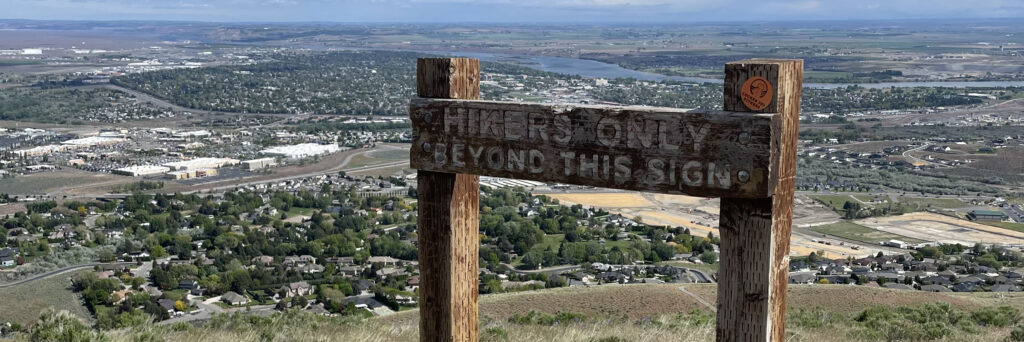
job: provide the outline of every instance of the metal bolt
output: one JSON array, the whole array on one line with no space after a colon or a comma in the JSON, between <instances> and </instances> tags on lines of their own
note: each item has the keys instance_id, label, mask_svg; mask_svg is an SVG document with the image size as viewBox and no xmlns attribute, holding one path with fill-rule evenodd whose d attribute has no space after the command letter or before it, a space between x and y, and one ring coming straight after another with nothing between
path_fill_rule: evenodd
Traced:
<instances>
[{"instance_id":1,"label":"metal bolt","mask_svg":"<svg viewBox=\"0 0 1024 342\"><path fill-rule=\"evenodd\" d=\"M741 132L739 136L739 142L743 144L747 144L749 142L750 138L750 134L747 132Z\"/></svg>"},{"instance_id":2,"label":"metal bolt","mask_svg":"<svg viewBox=\"0 0 1024 342\"><path fill-rule=\"evenodd\" d=\"M429 113L426 113L424 117L425 121L430 122L432 122L432 113L428 112Z\"/></svg>"},{"instance_id":3,"label":"metal bolt","mask_svg":"<svg viewBox=\"0 0 1024 342\"><path fill-rule=\"evenodd\" d=\"M737 174L737 176L738 180L742 183L746 183L750 178L750 174L745 170L740 170Z\"/></svg>"},{"instance_id":4,"label":"metal bolt","mask_svg":"<svg viewBox=\"0 0 1024 342\"><path fill-rule=\"evenodd\" d=\"M431 144L428 142L426 142L422 144L422 147L423 151L427 152L431 151Z\"/></svg>"}]
</instances>

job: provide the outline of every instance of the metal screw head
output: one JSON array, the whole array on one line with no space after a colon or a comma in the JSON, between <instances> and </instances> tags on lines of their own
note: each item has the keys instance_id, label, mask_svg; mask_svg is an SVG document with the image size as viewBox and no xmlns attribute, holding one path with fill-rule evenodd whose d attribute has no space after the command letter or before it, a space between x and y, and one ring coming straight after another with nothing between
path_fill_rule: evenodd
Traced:
<instances>
[{"instance_id":1,"label":"metal screw head","mask_svg":"<svg viewBox=\"0 0 1024 342\"><path fill-rule=\"evenodd\" d=\"M738 180L742 183L746 183L750 178L750 174L745 170L742 170L738 171L737 176Z\"/></svg>"},{"instance_id":2,"label":"metal screw head","mask_svg":"<svg viewBox=\"0 0 1024 342\"><path fill-rule=\"evenodd\" d=\"M424 120L428 122L432 122L432 113L429 112L424 115Z\"/></svg>"},{"instance_id":3,"label":"metal screw head","mask_svg":"<svg viewBox=\"0 0 1024 342\"><path fill-rule=\"evenodd\" d=\"M428 152L431 150L431 144L428 142L426 142L421 145L423 150L423 151Z\"/></svg>"},{"instance_id":4,"label":"metal screw head","mask_svg":"<svg viewBox=\"0 0 1024 342\"><path fill-rule=\"evenodd\" d=\"M745 144L747 144L750 140L750 134L747 132L741 132L739 136L739 142Z\"/></svg>"}]
</instances>

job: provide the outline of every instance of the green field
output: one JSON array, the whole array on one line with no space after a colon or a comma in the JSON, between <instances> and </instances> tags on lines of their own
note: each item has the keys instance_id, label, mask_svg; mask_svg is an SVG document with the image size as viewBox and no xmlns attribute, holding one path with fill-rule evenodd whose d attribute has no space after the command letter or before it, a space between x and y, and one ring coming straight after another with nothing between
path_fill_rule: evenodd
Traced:
<instances>
[{"instance_id":1,"label":"green field","mask_svg":"<svg viewBox=\"0 0 1024 342\"><path fill-rule=\"evenodd\" d=\"M540 253L550 248L557 252L561 244L565 239L563 234L546 234L541 242L537 243L529 250L532 252L536 252ZM517 267L521 265L521 256L511 261L510 265Z\"/></svg>"},{"instance_id":2,"label":"green field","mask_svg":"<svg viewBox=\"0 0 1024 342\"><path fill-rule=\"evenodd\" d=\"M948 198L922 198L900 197L897 199L902 203L910 205L915 205L920 209L924 209L929 207L948 208L961 208L969 205L968 204L958 199Z\"/></svg>"},{"instance_id":3,"label":"green field","mask_svg":"<svg viewBox=\"0 0 1024 342\"><path fill-rule=\"evenodd\" d=\"M810 228L812 231L837 237L852 240L869 244L877 244L882 241L886 241L894 239L910 243L923 243L924 241L877 230L847 221L841 221L836 223L820 226Z\"/></svg>"},{"instance_id":4,"label":"green field","mask_svg":"<svg viewBox=\"0 0 1024 342\"><path fill-rule=\"evenodd\" d=\"M21 323L24 327L36 321L43 310L49 307L53 307L59 310L65 310L87 321L92 321L92 317L82 303L81 298L70 290L71 283L70 279L74 276L92 270L82 270L74 272L67 273L7 288L0 288L0 323L9 321Z\"/></svg>"},{"instance_id":5,"label":"green field","mask_svg":"<svg viewBox=\"0 0 1024 342\"><path fill-rule=\"evenodd\" d=\"M720 263L710 264L696 264L684 261L664 261L659 264L675 266L704 271L710 273L714 273L718 272Z\"/></svg>"},{"instance_id":6,"label":"green field","mask_svg":"<svg viewBox=\"0 0 1024 342\"><path fill-rule=\"evenodd\" d=\"M856 201L848 195L810 195L810 197L828 206L835 211L843 211L844 204L848 201Z\"/></svg>"}]
</instances>

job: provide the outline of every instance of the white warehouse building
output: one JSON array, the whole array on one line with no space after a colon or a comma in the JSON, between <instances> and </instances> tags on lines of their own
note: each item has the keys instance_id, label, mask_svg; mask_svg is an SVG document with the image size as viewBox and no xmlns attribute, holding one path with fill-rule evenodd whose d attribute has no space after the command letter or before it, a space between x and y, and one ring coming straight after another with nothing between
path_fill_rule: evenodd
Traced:
<instances>
[{"instance_id":1,"label":"white warehouse building","mask_svg":"<svg viewBox=\"0 0 1024 342\"><path fill-rule=\"evenodd\" d=\"M139 165L137 166L133 166L125 167L113 170L112 173L122 175L136 177L140 177L164 174L171 170L168 168L163 166L151 165Z\"/></svg>"},{"instance_id":2,"label":"white warehouse building","mask_svg":"<svg viewBox=\"0 0 1024 342\"><path fill-rule=\"evenodd\" d=\"M84 138L67 140L61 143L64 145L68 145L80 147L100 146L111 145L121 143L126 141L126 139L119 138L113 137L107 137L93 136Z\"/></svg>"},{"instance_id":3,"label":"white warehouse building","mask_svg":"<svg viewBox=\"0 0 1024 342\"><path fill-rule=\"evenodd\" d=\"M276 166L276 159L268 157L269 158L262 158L250 160L246 160L242 162L245 169L250 170L257 170L271 167Z\"/></svg>"},{"instance_id":4,"label":"white warehouse building","mask_svg":"<svg viewBox=\"0 0 1024 342\"><path fill-rule=\"evenodd\" d=\"M261 153L272 156L277 156L288 159L297 159L332 153L340 151L340 147L335 144L330 144L324 145L313 143L304 143L304 144L277 146L262 150Z\"/></svg>"}]
</instances>

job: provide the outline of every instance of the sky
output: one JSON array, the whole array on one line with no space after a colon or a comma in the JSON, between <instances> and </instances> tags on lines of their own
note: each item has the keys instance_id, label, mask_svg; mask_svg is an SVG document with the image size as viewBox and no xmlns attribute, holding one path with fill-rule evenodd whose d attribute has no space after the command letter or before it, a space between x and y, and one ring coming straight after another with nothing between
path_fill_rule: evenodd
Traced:
<instances>
[{"instance_id":1,"label":"sky","mask_svg":"<svg viewBox=\"0 0 1024 342\"><path fill-rule=\"evenodd\" d=\"M0 0L0 18L10 19L63 20L160 20L228 22L387 22L454 23L477 22L589 23L615 22L622 23L764 20L917 19L942 18L1024 18L1024 0Z\"/></svg>"}]
</instances>

